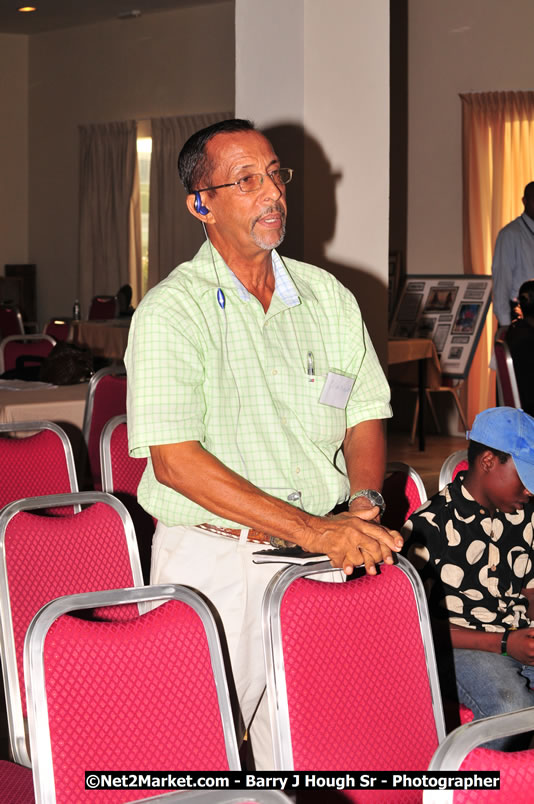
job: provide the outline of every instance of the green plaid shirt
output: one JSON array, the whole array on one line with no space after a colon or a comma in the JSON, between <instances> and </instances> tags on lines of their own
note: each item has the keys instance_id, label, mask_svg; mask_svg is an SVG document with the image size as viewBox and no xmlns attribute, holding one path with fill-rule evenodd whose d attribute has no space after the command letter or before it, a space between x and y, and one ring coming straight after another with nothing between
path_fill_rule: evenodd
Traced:
<instances>
[{"instance_id":1,"label":"green plaid shirt","mask_svg":"<svg viewBox=\"0 0 534 804\"><path fill-rule=\"evenodd\" d=\"M128 378L128 425L130 454L135 457L149 456L149 446L195 440L227 466L268 493L284 500L299 490L304 510L321 516L348 497L349 485L342 453L338 451L348 428L366 420L390 417L389 389L354 297L333 276L319 268L273 254L275 291L267 314L226 265L215 248L212 255L206 242L192 261L180 265L144 298L133 317L125 359ZM139 501L147 511L167 525L194 525L206 522L223 526L243 526L212 514L184 496L157 482L149 460L138 490ZM346 409L335 408L318 402L329 369L356 377ZM307 372L309 352L313 355L315 377L312 383ZM224 290L224 310L217 301L217 288Z\"/></svg>"}]
</instances>

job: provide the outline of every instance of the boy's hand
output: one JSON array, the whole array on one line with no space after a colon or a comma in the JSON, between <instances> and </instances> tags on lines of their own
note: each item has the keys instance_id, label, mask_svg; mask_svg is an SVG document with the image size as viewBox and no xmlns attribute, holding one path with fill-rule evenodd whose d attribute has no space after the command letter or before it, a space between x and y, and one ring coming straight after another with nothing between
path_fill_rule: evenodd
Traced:
<instances>
[{"instance_id":1,"label":"boy's hand","mask_svg":"<svg viewBox=\"0 0 534 804\"><path fill-rule=\"evenodd\" d=\"M534 665L534 628L526 628L511 631L508 638L506 653L526 665Z\"/></svg>"}]
</instances>

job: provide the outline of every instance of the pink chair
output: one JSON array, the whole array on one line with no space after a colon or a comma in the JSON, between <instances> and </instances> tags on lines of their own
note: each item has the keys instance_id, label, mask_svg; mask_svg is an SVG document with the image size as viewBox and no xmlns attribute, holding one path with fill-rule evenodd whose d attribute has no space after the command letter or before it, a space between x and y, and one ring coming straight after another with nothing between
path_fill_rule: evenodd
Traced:
<instances>
[{"instance_id":1,"label":"pink chair","mask_svg":"<svg viewBox=\"0 0 534 804\"><path fill-rule=\"evenodd\" d=\"M182 771L240 770L240 763L222 653L215 620L206 602L195 591L174 584L70 596L53 601L41 610L28 630L25 646L25 674L29 713L29 729L37 801L61 804L105 802L110 800L109 790L84 790L84 778L86 769L157 771L175 769ZM160 604L142 616L122 621L90 621L67 615L71 611L153 601ZM120 802L139 800L139 790L120 790Z\"/></svg>"},{"instance_id":2,"label":"pink chair","mask_svg":"<svg viewBox=\"0 0 534 804\"><path fill-rule=\"evenodd\" d=\"M381 519L382 523L389 528L400 530L410 515L428 499L425 487L421 477L413 468L403 462L392 462L387 464L385 477L382 492L386 505L386 509Z\"/></svg>"},{"instance_id":3,"label":"pink chair","mask_svg":"<svg viewBox=\"0 0 534 804\"><path fill-rule=\"evenodd\" d=\"M103 295L93 297L89 311L88 320L105 320L114 319L118 317L119 310L118 301L116 296L110 296Z\"/></svg>"},{"instance_id":4,"label":"pink chair","mask_svg":"<svg viewBox=\"0 0 534 804\"><path fill-rule=\"evenodd\" d=\"M262 614L269 708L273 732L274 764L276 770L344 770L351 768L371 770L420 770L426 768L440 740L446 735L426 599L421 580L409 562L400 555L397 565L380 565L380 573L372 578L359 571L354 579L342 583L342 570L332 570L330 563L284 568L273 578L265 594ZM381 791L380 802L421 801L418 790L400 799L398 791ZM375 792L358 791L357 802L375 796Z\"/></svg>"},{"instance_id":5,"label":"pink chair","mask_svg":"<svg viewBox=\"0 0 534 804\"><path fill-rule=\"evenodd\" d=\"M248 792L236 790L226 790L218 789L216 790L192 791L171 793L149 798L138 799L137 802L148 802L156 801L162 804L291 804L292 800L285 794L276 790L267 790Z\"/></svg>"},{"instance_id":6,"label":"pink chair","mask_svg":"<svg viewBox=\"0 0 534 804\"><path fill-rule=\"evenodd\" d=\"M72 326L70 320L64 319L55 319L53 318L48 321L44 329L44 333L53 337L57 341L67 341L71 339L72 333Z\"/></svg>"},{"instance_id":7,"label":"pink chair","mask_svg":"<svg viewBox=\"0 0 534 804\"><path fill-rule=\"evenodd\" d=\"M496 339L494 345L495 357L497 368L497 383L500 401L502 405L518 408L522 408L513 362L508 345L504 340Z\"/></svg>"},{"instance_id":8,"label":"pink chair","mask_svg":"<svg viewBox=\"0 0 534 804\"><path fill-rule=\"evenodd\" d=\"M128 440L126 415L120 415L112 418L107 422L102 431L100 443L100 459L102 475L102 489L113 494L124 503L132 518L136 532L144 580L149 583L152 541L156 522L139 504L137 500L137 489L147 462L147 458L130 458L128 450Z\"/></svg>"},{"instance_id":9,"label":"pink chair","mask_svg":"<svg viewBox=\"0 0 534 804\"><path fill-rule=\"evenodd\" d=\"M128 451L128 439L126 414L112 417L103 427L100 442L100 456L103 490L111 492L124 492L134 497L137 497L137 489L147 462L146 458L131 458Z\"/></svg>"},{"instance_id":10,"label":"pink chair","mask_svg":"<svg viewBox=\"0 0 534 804\"><path fill-rule=\"evenodd\" d=\"M71 444L65 432L56 423L40 421L0 424L0 508L11 502L22 498L53 494L77 492L78 488L74 458ZM28 431L32 434L22 438L5 437L11 433L24 433Z\"/></svg>"},{"instance_id":11,"label":"pink chair","mask_svg":"<svg viewBox=\"0 0 534 804\"><path fill-rule=\"evenodd\" d=\"M23 336L19 335L11 335L3 338L0 344L0 373L16 368L18 358L33 356L43 359L47 357L57 341L49 335L43 334L38 334L32 335L28 334ZM32 365L40 365L41 360L35 360Z\"/></svg>"},{"instance_id":12,"label":"pink chair","mask_svg":"<svg viewBox=\"0 0 534 804\"><path fill-rule=\"evenodd\" d=\"M131 586L142 586L143 582L133 524L124 506L111 495L100 492L84 492L77 494L63 494L19 500L6 506L0 513L0 591L1 651L11 748L16 762L30 767L30 760L25 740L24 719L26 708L22 670L22 658L24 638L32 618L42 606L60 595ZM62 516L43 516L43 511L54 507L77 506L78 513Z\"/></svg>"},{"instance_id":13,"label":"pink chair","mask_svg":"<svg viewBox=\"0 0 534 804\"><path fill-rule=\"evenodd\" d=\"M534 785L534 750L511 752L498 751L476 747L493 739L534 731L534 706L526 709L477 720L461 726L449 734L436 751L429 766L429 770L441 772L454 772L458 770L476 773L495 771L500 771L500 789L478 789L425 792L423 800L426 804L507 804L528 804L532 801Z\"/></svg>"},{"instance_id":14,"label":"pink chair","mask_svg":"<svg viewBox=\"0 0 534 804\"><path fill-rule=\"evenodd\" d=\"M34 794L33 775L31 769L5 760L0 760L0 800L5 804L34 804L35 799Z\"/></svg>"},{"instance_id":15,"label":"pink chair","mask_svg":"<svg viewBox=\"0 0 534 804\"><path fill-rule=\"evenodd\" d=\"M440 472L438 485L440 490L453 481L458 473L468 470L467 449L463 449L454 452L446 458L442 465Z\"/></svg>"},{"instance_id":16,"label":"pink chair","mask_svg":"<svg viewBox=\"0 0 534 804\"><path fill-rule=\"evenodd\" d=\"M114 365L98 371L94 374L89 383L83 426L84 439L87 446L90 469L94 488L101 489L100 438L105 424L112 418L126 413L126 374L123 366Z\"/></svg>"},{"instance_id":17,"label":"pink chair","mask_svg":"<svg viewBox=\"0 0 534 804\"><path fill-rule=\"evenodd\" d=\"M15 335L24 334L24 327L22 317L19 309L14 305L4 303L0 303L0 336L4 338L10 335Z\"/></svg>"}]
</instances>

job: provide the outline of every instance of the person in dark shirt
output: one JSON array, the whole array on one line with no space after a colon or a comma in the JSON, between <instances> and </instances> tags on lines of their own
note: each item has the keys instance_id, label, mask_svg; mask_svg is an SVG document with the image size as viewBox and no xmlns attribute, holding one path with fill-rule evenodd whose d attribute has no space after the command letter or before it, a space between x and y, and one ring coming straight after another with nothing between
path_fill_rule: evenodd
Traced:
<instances>
[{"instance_id":1,"label":"person in dark shirt","mask_svg":"<svg viewBox=\"0 0 534 804\"><path fill-rule=\"evenodd\" d=\"M509 347L513 361L522 409L530 415L534 415L534 278L521 284L518 299L522 317L513 321L506 332L505 339Z\"/></svg>"},{"instance_id":2,"label":"person in dark shirt","mask_svg":"<svg viewBox=\"0 0 534 804\"><path fill-rule=\"evenodd\" d=\"M404 526L405 552L420 574L427 592L442 690L446 698L456 699L473 711L475 719L534 706L534 649L534 558L533 541L534 505L530 497L534 489L534 419L518 408L500 407L486 410L478 415L469 434L468 469L416 511ZM487 746L503 750L516 750L527 746L522 736L494 740Z\"/></svg>"}]
</instances>

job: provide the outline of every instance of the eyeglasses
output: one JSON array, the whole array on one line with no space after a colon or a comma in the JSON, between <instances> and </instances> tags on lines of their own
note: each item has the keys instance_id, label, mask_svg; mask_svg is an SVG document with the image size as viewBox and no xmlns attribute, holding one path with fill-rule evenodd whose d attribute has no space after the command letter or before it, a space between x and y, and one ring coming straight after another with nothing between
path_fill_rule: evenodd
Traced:
<instances>
[{"instance_id":1,"label":"eyeglasses","mask_svg":"<svg viewBox=\"0 0 534 804\"><path fill-rule=\"evenodd\" d=\"M246 193L257 191L263 185L266 175L279 187L287 184L291 181L293 173L293 169L289 168L280 168L264 174L260 173L251 174L240 179L235 182L218 185L199 189L195 192L201 192L219 189L226 187L238 186L241 192Z\"/></svg>"}]
</instances>

